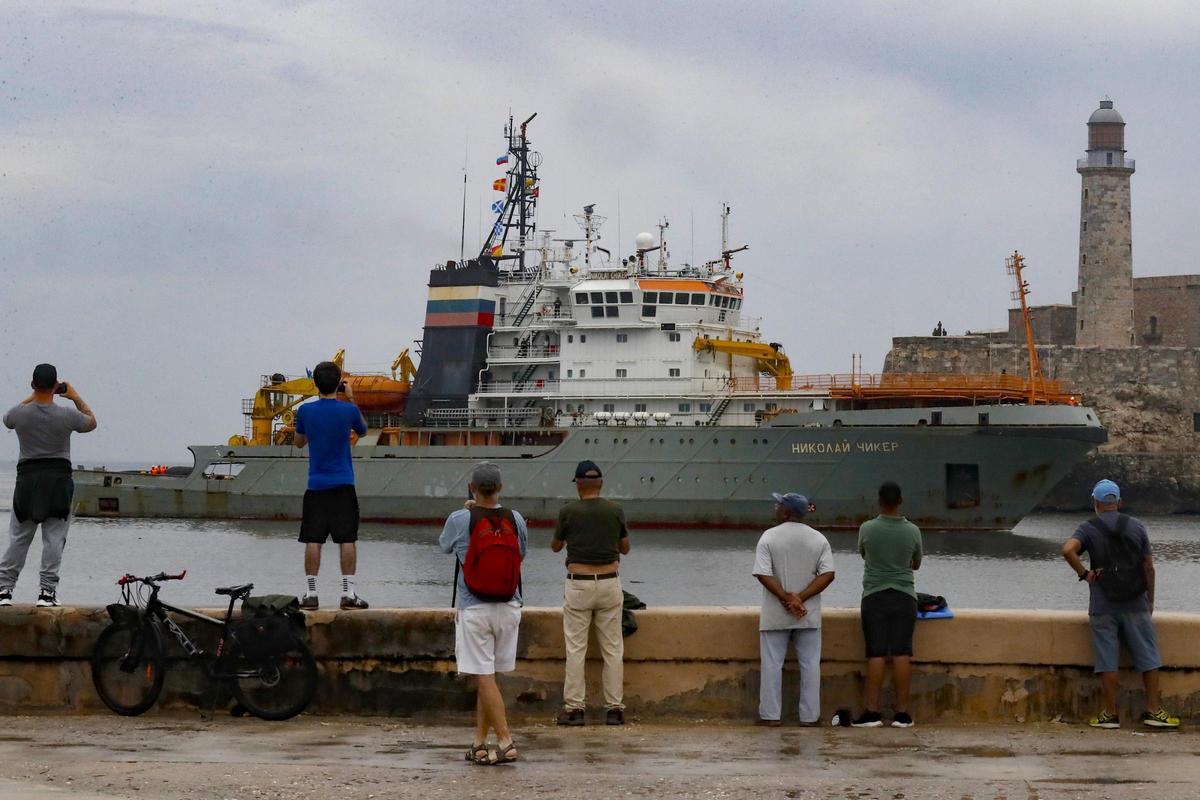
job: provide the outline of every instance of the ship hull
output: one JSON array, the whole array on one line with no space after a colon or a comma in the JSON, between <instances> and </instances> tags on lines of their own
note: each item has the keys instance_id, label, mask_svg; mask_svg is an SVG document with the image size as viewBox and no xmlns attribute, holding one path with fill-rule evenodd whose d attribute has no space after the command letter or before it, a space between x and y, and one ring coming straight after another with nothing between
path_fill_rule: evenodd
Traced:
<instances>
[{"instance_id":1,"label":"ship hull","mask_svg":"<svg viewBox=\"0 0 1200 800\"><path fill-rule=\"evenodd\" d=\"M463 503L471 466L485 459L501 465L504 503L521 511L533 524L552 524L563 503L576 497L571 479L576 462L590 458L604 469L605 495L622 503L632 524L641 527L759 527L771 518L771 492L800 491L816 504L809 521L824 529L853 528L875 513L879 483L896 480L904 489L904 513L924 528L950 530L1009 530L1106 436L1099 424L1072 424L1060 414L1041 423L927 426L874 424L825 426L680 428L672 427L571 428L558 444L418 447L357 446L353 454L357 489L363 520L425 524L438 523ZM193 446L196 465L187 477L86 470L76 472L76 512L78 516L243 519L298 519L307 476L307 454L289 447Z\"/></svg>"}]
</instances>

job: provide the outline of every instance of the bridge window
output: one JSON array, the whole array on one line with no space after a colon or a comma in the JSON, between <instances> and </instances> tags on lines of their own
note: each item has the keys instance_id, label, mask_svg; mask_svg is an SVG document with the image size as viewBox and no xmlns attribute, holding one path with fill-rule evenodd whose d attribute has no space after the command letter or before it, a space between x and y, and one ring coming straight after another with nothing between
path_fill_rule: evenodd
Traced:
<instances>
[{"instance_id":1,"label":"bridge window","mask_svg":"<svg viewBox=\"0 0 1200 800\"><path fill-rule=\"evenodd\" d=\"M599 304L603 303L603 292L591 292L590 294L591 304Z\"/></svg>"},{"instance_id":2,"label":"bridge window","mask_svg":"<svg viewBox=\"0 0 1200 800\"><path fill-rule=\"evenodd\" d=\"M680 368L669 368L669 377L680 377Z\"/></svg>"},{"instance_id":3,"label":"bridge window","mask_svg":"<svg viewBox=\"0 0 1200 800\"><path fill-rule=\"evenodd\" d=\"M616 368L616 378L623 378L627 377L627 368Z\"/></svg>"},{"instance_id":4,"label":"bridge window","mask_svg":"<svg viewBox=\"0 0 1200 800\"><path fill-rule=\"evenodd\" d=\"M625 304L629 304L633 303L633 293L629 291L622 291L619 296L620 296L619 302Z\"/></svg>"},{"instance_id":5,"label":"bridge window","mask_svg":"<svg viewBox=\"0 0 1200 800\"><path fill-rule=\"evenodd\" d=\"M705 295L700 293L691 293L691 305L700 306L705 305L704 299Z\"/></svg>"},{"instance_id":6,"label":"bridge window","mask_svg":"<svg viewBox=\"0 0 1200 800\"><path fill-rule=\"evenodd\" d=\"M585 292L575 293L575 300L576 304L585 305L588 303L588 294Z\"/></svg>"},{"instance_id":7,"label":"bridge window","mask_svg":"<svg viewBox=\"0 0 1200 800\"><path fill-rule=\"evenodd\" d=\"M658 302L658 292L647 291L643 293L643 302L649 304L653 304Z\"/></svg>"},{"instance_id":8,"label":"bridge window","mask_svg":"<svg viewBox=\"0 0 1200 800\"><path fill-rule=\"evenodd\" d=\"M675 304L680 305L689 305L689 293L675 293Z\"/></svg>"},{"instance_id":9,"label":"bridge window","mask_svg":"<svg viewBox=\"0 0 1200 800\"><path fill-rule=\"evenodd\" d=\"M659 304L665 304L669 305L674 303L674 295L669 292L662 292L659 296Z\"/></svg>"},{"instance_id":10,"label":"bridge window","mask_svg":"<svg viewBox=\"0 0 1200 800\"><path fill-rule=\"evenodd\" d=\"M604 306L605 316L608 318L615 318L619 316L619 310L617 306Z\"/></svg>"},{"instance_id":11,"label":"bridge window","mask_svg":"<svg viewBox=\"0 0 1200 800\"><path fill-rule=\"evenodd\" d=\"M600 305L596 305L591 307L591 316L594 318L604 318L604 306Z\"/></svg>"},{"instance_id":12,"label":"bridge window","mask_svg":"<svg viewBox=\"0 0 1200 800\"><path fill-rule=\"evenodd\" d=\"M642 305L642 316L647 317L655 317L657 309L655 305Z\"/></svg>"},{"instance_id":13,"label":"bridge window","mask_svg":"<svg viewBox=\"0 0 1200 800\"><path fill-rule=\"evenodd\" d=\"M604 301L607 303L612 303L614 304L618 302L618 293L614 291L609 291L604 293Z\"/></svg>"}]
</instances>

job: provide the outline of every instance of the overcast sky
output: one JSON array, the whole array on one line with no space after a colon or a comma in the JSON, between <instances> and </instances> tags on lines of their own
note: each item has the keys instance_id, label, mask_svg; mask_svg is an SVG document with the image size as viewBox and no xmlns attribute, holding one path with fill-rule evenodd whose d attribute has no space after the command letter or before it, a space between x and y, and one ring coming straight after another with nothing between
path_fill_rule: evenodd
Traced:
<instances>
[{"instance_id":1,"label":"overcast sky","mask_svg":"<svg viewBox=\"0 0 1200 800\"><path fill-rule=\"evenodd\" d=\"M95 408L102 427L75 442L75 461L92 464L129 458L187 464L186 444L220 442L243 429L240 399L251 396L263 372L296 373L346 346L350 368L382 369L420 334L428 268L458 255L464 158L469 180L468 249L479 244L507 115L538 114L529 135L544 157L541 225L574 235L573 213L587 202L609 217L602 244L629 252L635 235L666 215L674 259L704 261L718 253L720 203L732 205L732 243L751 245L735 264L747 275L747 314L762 316L765 337L784 343L798 372L848 371L852 352L877 371L894 335L928 334L939 319L953 332L1004 326L1011 288L1003 260L1016 247L1027 257L1034 303L1067 302L1076 280L1079 175L1089 113L1108 95L1125 117L1132 178L1136 275L1195 272L1200 184L1197 150L1200 13L1192 3L741 3L251 2L232 3L6 2L0 11L0 406L22 399L33 363L51 360ZM16 457L15 436L0 436L0 459Z\"/></svg>"}]
</instances>

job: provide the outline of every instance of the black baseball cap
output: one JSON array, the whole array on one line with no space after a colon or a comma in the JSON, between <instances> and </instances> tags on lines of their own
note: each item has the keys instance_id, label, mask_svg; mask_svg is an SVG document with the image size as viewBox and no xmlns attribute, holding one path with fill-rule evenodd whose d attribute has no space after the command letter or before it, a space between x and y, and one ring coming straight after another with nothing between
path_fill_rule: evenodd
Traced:
<instances>
[{"instance_id":1,"label":"black baseball cap","mask_svg":"<svg viewBox=\"0 0 1200 800\"><path fill-rule=\"evenodd\" d=\"M34 388L42 390L47 390L55 388L58 382L58 378L57 371L55 366L47 363L42 363L35 367L33 372L32 381Z\"/></svg>"},{"instance_id":2,"label":"black baseball cap","mask_svg":"<svg viewBox=\"0 0 1200 800\"><path fill-rule=\"evenodd\" d=\"M573 481L583 478L587 478L594 479L602 477L602 473L599 467L591 460L583 460L577 465Z\"/></svg>"}]
</instances>

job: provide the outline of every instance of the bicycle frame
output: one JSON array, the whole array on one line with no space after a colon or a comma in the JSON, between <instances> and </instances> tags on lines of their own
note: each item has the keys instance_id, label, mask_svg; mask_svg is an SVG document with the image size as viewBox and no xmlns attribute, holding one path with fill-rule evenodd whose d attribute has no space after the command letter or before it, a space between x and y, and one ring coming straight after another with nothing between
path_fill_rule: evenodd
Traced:
<instances>
[{"instance_id":1,"label":"bicycle frame","mask_svg":"<svg viewBox=\"0 0 1200 800\"><path fill-rule=\"evenodd\" d=\"M191 610L174 606L159 600L158 595L160 586L152 585L150 598L146 602L144 619L160 623L174 636L189 658L203 661L205 671L211 679L225 679L256 676L260 670L244 670L226 673L217 669L223 654L234 607L239 597L231 596L224 619L219 619ZM204 659L205 651L198 647L178 624L171 618L170 614L176 614L221 629L214 660L210 661Z\"/></svg>"}]
</instances>

